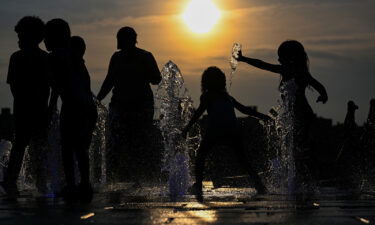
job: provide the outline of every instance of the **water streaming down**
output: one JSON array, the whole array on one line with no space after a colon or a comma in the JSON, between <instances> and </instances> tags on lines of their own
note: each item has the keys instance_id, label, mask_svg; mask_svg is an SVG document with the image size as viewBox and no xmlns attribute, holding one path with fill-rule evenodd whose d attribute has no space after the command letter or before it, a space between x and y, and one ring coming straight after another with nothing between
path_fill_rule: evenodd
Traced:
<instances>
[{"instance_id":1,"label":"water streaming down","mask_svg":"<svg viewBox=\"0 0 375 225\"><path fill-rule=\"evenodd\" d=\"M92 183L96 186L101 186L106 184L106 157L105 159L106 151L106 129L108 113L108 109L100 102L94 97L95 102L97 107L98 116L94 131L93 131L91 144L89 152L90 162L90 177Z\"/></svg>"},{"instance_id":2,"label":"water streaming down","mask_svg":"<svg viewBox=\"0 0 375 225\"><path fill-rule=\"evenodd\" d=\"M60 191L63 185L63 180L64 174L61 165L62 165L61 146L60 125L59 121L60 115L59 111L56 110L52 116L52 121L49 129L48 140L48 145L49 149L47 157L48 158L47 162L47 166L49 175L50 183L50 193L52 194L56 193Z\"/></svg>"},{"instance_id":3,"label":"water streaming down","mask_svg":"<svg viewBox=\"0 0 375 225\"><path fill-rule=\"evenodd\" d=\"M31 140L30 145L26 147L24 158L18 180L18 188L21 190L33 190L38 188L37 176L42 176L42 181L39 185L39 189L44 189L42 194L46 195L48 197L54 197L56 193L60 191L63 185L63 175L61 153L61 143L59 117L59 112L57 109L52 116L51 123L48 132L47 140L41 139ZM31 158L30 151L34 151L35 148L41 153L38 159ZM35 160L42 161L42 167L39 171L35 171Z\"/></svg>"},{"instance_id":4,"label":"water streaming down","mask_svg":"<svg viewBox=\"0 0 375 225\"><path fill-rule=\"evenodd\" d=\"M4 177L4 171L6 170L9 160L10 151L12 147L12 143L10 141L4 140L0 140L0 182L3 181Z\"/></svg>"},{"instance_id":5,"label":"water streaming down","mask_svg":"<svg viewBox=\"0 0 375 225\"><path fill-rule=\"evenodd\" d=\"M236 70L238 64L238 60L237 60L239 52L240 50L241 52L241 44L237 43L234 43L232 48L230 60L231 71L229 79L229 89L231 88L233 77Z\"/></svg>"},{"instance_id":6,"label":"water streaming down","mask_svg":"<svg viewBox=\"0 0 375 225\"><path fill-rule=\"evenodd\" d=\"M280 86L281 97L278 101L278 106L274 107L269 114L275 120L271 123L266 124L268 143L268 151L274 151L274 158L269 160L269 169L267 179L267 183L268 189L272 192L284 194L291 194L295 192L295 164L293 155L294 141L293 142L294 124L295 123L293 110L295 101L295 93L297 89L296 83L294 79L285 82Z\"/></svg>"},{"instance_id":7,"label":"water streaming down","mask_svg":"<svg viewBox=\"0 0 375 225\"><path fill-rule=\"evenodd\" d=\"M169 194L172 200L177 200L185 195L191 183L191 169L190 156L194 155L195 151L198 147L200 140L200 136L199 129L193 128L195 135L190 136L186 140L181 137L181 132L183 128L191 118L194 111L193 102L188 91L185 87L182 75L177 65L170 61L162 68L162 80L157 89L156 94L156 101L159 106L158 110L160 119L159 126L163 136L164 145L163 162L163 166L162 170L168 173L168 180Z\"/></svg>"},{"instance_id":8,"label":"water streaming down","mask_svg":"<svg viewBox=\"0 0 375 225\"><path fill-rule=\"evenodd\" d=\"M50 189L49 185L47 181L48 179L49 169L48 167L50 162L48 156L50 154L48 137L41 135L36 134L32 137L30 142L28 146L26 147L22 165L21 170L19 175L18 186L20 190L33 190L36 188L39 190L40 194L48 194Z\"/></svg>"}]
</instances>

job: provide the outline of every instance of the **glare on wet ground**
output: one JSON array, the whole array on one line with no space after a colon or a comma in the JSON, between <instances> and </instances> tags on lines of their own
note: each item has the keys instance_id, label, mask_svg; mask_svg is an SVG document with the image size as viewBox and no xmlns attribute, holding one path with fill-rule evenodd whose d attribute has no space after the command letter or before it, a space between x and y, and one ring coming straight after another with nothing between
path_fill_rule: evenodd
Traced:
<instances>
[{"instance_id":1,"label":"glare on wet ground","mask_svg":"<svg viewBox=\"0 0 375 225\"><path fill-rule=\"evenodd\" d=\"M214 189L210 183L205 183L205 203L196 202L193 195L189 195L177 202L170 202L165 187L144 186L140 188L135 188L130 184L120 184L109 186L96 195L92 204L88 205L82 205L78 204L70 206L65 205L60 199L44 198L36 198L25 191L17 202L10 202L1 197L0 204L0 224L66 224L206 224L345 224L373 224L375 217L375 196L371 193L358 195L354 195L331 188L323 188L318 195L304 202L298 201L289 196L272 194L256 196L253 188L233 188L229 187Z\"/></svg>"}]
</instances>

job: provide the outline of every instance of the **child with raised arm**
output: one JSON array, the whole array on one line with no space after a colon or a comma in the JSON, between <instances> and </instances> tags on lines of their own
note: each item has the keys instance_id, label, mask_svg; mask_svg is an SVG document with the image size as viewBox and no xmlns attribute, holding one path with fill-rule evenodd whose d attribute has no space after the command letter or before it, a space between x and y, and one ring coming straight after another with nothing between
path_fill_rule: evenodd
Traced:
<instances>
[{"instance_id":1,"label":"child with raised arm","mask_svg":"<svg viewBox=\"0 0 375 225\"><path fill-rule=\"evenodd\" d=\"M260 178L246 159L246 155L237 124L237 120L234 109L236 109L245 114L256 117L263 120L268 120L268 116L262 114L255 111L249 107L243 106L227 93L226 86L226 80L225 75L218 67L209 67L204 72L202 76L201 86L202 94L200 98L200 104L190 121L183 131L183 136L185 136L194 123L200 118L203 113L207 110L208 116L208 125L204 136L198 149L195 168L195 177L196 181L195 185L196 197L198 201L203 202L202 185L205 159L208 153L214 145L220 144L223 145L227 145L232 148L242 166L254 181L258 193L266 193L266 188Z\"/></svg>"},{"instance_id":2,"label":"child with raised arm","mask_svg":"<svg viewBox=\"0 0 375 225\"><path fill-rule=\"evenodd\" d=\"M317 100L317 102L327 103L328 98L325 87L310 74L309 67L309 60L304 48L300 42L293 40L289 40L284 42L279 46L278 51L279 60L280 64L272 64L256 59L243 56L241 51L239 54L238 61L246 62L248 64L261 69L276 73L281 75L281 81L279 86L279 90L281 94L282 105L284 106L284 111L290 113L289 117L293 118L292 129L292 143L286 143L293 145L293 154L296 165L296 169L297 181L302 182L307 181L309 164L312 162L311 157L311 152L308 145L308 139L310 127L314 118L314 114L309 104L305 95L305 89L309 86L317 90L320 95Z\"/></svg>"}]
</instances>

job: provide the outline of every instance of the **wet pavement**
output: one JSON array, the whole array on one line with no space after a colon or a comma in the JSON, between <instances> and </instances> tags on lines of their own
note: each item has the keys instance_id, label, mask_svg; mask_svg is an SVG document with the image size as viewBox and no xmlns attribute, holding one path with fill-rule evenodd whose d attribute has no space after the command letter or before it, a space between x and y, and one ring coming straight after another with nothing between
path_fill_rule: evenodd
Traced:
<instances>
[{"instance_id":1,"label":"wet pavement","mask_svg":"<svg viewBox=\"0 0 375 225\"><path fill-rule=\"evenodd\" d=\"M375 195L371 193L356 195L352 195L333 188L322 188L318 194L309 200L297 201L290 196L273 194L256 196L252 188L221 188L215 189L208 184L205 189L205 202L200 204L190 194L178 202L171 202L166 194L166 189L149 187L135 188L128 185L112 186L95 195L93 202L89 205L78 204L67 206L59 199L32 196L31 192L22 192L22 196L15 202L7 201L4 197L0 198L0 225L31 224L56 224L60 225L77 224L263 224L325 224L329 225L336 224L375 224Z\"/></svg>"}]
</instances>

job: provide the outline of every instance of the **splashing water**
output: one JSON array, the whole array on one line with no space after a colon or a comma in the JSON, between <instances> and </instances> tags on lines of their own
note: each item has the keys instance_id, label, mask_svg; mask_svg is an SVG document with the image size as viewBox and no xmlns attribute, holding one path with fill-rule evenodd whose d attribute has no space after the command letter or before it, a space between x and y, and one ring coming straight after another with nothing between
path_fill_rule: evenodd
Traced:
<instances>
[{"instance_id":1,"label":"splashing water","mask_svg":"<svg viewBox=\"0 0 375 225\"><path fill-rule=\"evenodd\" d=\"M268 140L268 150L276 149L275 158L271 159L269 163L269 175L267 179L268 187L270 191L286 194L292 194L295 190L295 164L293 154L294 143L293 138L295 120L293 111L295 100L295 93L297 89L296 83L293 78L291 80L284 82L280 88L281 95L281 99L278 100L278 106L271 109L270 116L274 118L274 124L269 123L266 127Z\"/></svg>"},{"instance_id":2,"label":"splashing water","mask_svg":"<svg viewBox=\"0 0 375 225\"><path fill-rule=\"evenodd\" d=\"M12 143L10 141L4 140L0 140L0 181L3 181L4 177L4 172L7 167L9 160L10 151L12 147Z\"/></svg>"},{"instance_id":3,"label":"splashing water","mask_svg":"<svg viewBox=\"0 0 375 225\"><path fill-rule=\"evenodd\" d=\"M106 153L106 124L108 115L108 111L106 107L94 97L94 100L97 108L98 116L94 131L93 131L91 144L89 152L90 164L90 178L94 185L104 185L106 182L106 161L105 157Z\"/></svg>"},{"instance_id":4,"label":"splashing water","mask_svg":"<svg viewBox=\"0 0 375 225\"><path fill-rule=\"evenodd\" d=\"M42 137L34 137L26 148L18 180L18 188L21 190L34 190L36 187L40 193L50 197L61 190L63 182L63 174L61 154L61 139L60 135L59 112L57 109L52 115L51 122L46 139ZM31 153L36 150L39 154L33 156Z\"/></svg>"},{"instance_id":5,"label":"splashing water","mask_svg":"<svg viewBox=\"0 0 375 225\"><path fill-rule=\"evenodd\" d=\"M230 60L231 71L229 79L229 89L231 88L233 77L236 70L238 64L238 60L237 59L239 55L238 55L241 50L241 44L237 43L234 43L232 49Z\"/></svg>"},{"instance_id":6,"label":"splashing water","mask_svg":"<svg viewBox=\"0 0 375 225\"><path fill-rule=\"evenodd\" d=\"M61 146L60 126L59 121L60 115L59 111L56 110L52 116L52 120L51 125L49 130L48 141L48 145L49 149L47 157L48 158L47 162L47 166L50 176L50 188L52 193L56 193L62 190L64 173L63 173L61 165L62 165Z\"/></svg>"},{"instance_id":7,"label":"splashing water","mask_svg":"<svg viewBox=\"0 0 375 225\"><path fill-rule=\"evenodd\" d=\"M196 143L200 141L200 136L199 132L195 135L185 140L181 137L181 131L190 119L194 111L193 102L187 90L184 85L184 80L178 67L171 60L162 68L162 80L157 89L156 94L156 99L160 105L159 111L160 115L160 129L162 133L164 142L163 165L162 170L167 172L169 177L168 183L169 189L169 194L172 200L177 200L178 197L182 197L186 192L191 182L190 167L190 159L189 154L197 148L197 144Z\"/></svg>"}]
</instances>

